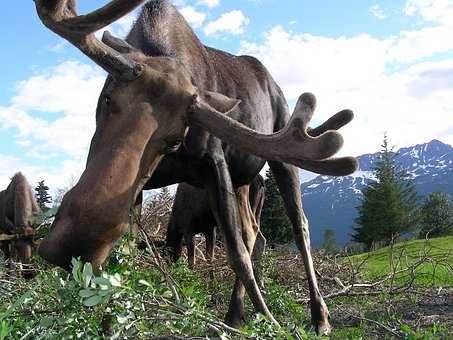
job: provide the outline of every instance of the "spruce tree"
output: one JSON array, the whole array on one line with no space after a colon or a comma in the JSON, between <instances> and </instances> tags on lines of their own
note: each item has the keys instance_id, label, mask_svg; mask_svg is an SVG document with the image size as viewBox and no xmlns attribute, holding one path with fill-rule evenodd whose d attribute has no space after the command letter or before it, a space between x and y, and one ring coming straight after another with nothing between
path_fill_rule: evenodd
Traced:
<instances>
[{"instance_id":1,"label":"spruce tree","mask_svg":"<svg viewBox=\"0 0 453 340\"><path fill-rule=\"evenodd\" d=\"M337 253L338 252L338 248L336 243L335 232L333 229L326 229L324 232L324 241L323 248L326 254L329 255L333 255Z\"/></svg>"},{"instance_id":2,"label":"spruce tree","mask_svg":"<svg viewBox=\"0 0 453 340\"><path fill-rule=\"evenodd\" d=\"M453 202L448 194L441 192L434 192L427 197L421 209L420 237L426 237L426 235L433 237L453 235Z\"/></svg>"},{"instance_id":3,"label":"spruce tree","mask_svg":"<svg viewBox=\"0 0 453 340\"><path fill-rule=\"evenodd\" d=\"M287 215L276 181L270 169L266 173L265 188L266 186L266 194L263 206L261 218L261 230L268 241L279 243L287 243L292 239L293 235L292 226Z\"/></svg>"},{"instance_id":4,"label":"spruce tree","mask_svg":"<svg viewBox=\"0 0 453 340\"><path fill-rule=\"evenodd\" d=\"M361 205L357 208L358 212L358 216L355 221L356 225L353 236L353 241L364 243L370 250L375 242L380 242L387 244L402 233L410 231L416 225L417 219L417 204L418 198L414 183L405 171L397 166L395 160L398 155L390 149L387 137L385 135L379 160L374 170L376 180L369 183L362 191L362 200Z\"/></svg>"},{"instance_id":5,"label":"spruce tree","mask_svg":"<svg viewBox=\"0 0 453 340\"><path fill-rule=\"evenodd\" d=\"M51 197L48 192L49 191L49 187L44 184L44 180L40 181L35 189L35 194L37 202L40 208L43 212L47 211L49 208L46 204L51 202L52 201Z\"/></svg>"}]
</instances>

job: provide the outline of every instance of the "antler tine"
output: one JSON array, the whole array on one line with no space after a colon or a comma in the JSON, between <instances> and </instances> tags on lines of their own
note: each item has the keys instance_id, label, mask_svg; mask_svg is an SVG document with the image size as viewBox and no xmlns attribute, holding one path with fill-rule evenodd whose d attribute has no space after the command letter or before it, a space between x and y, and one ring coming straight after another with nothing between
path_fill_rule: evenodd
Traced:
<instances>
[{"instance_id":1,"label":"antler tine","mask_svg":"<svg viewBox=\"0 0 453 340\"><path fill-rule=\"evenodd\" d=\"M80 16L74 16L67 19L65 24L71 31L78 30L85 34L93 33L109 25L132 11L146 0L113 0L106 5L88 14ZM75 10L75 0L70 0L73 4Z\"/></svg>"},{"instance_id":2,"label":"antler tine","mask_svg":"<svg viewBox=\"0 0 453 340\"><path fill-rule=\"evenodd\" d=\"M70 42L78 48L100 66L115 77L124 80L132 80L136 78L141 74L142 66L124 56L119 52L104 44L95 37L94 33L130 12L146 0L113 0L105 6L86 15L78 15L76 8L76 0L35 0L36 9L40 18L44 25L54 32Z\"/></svg>"},{"instance_id":3,"label":"antler tine","mask_svg":"<svg viewBox=\"0 0 453 340\"><path fill-rule=\"evenodd\" d=\"M330 130L337 130L346 125L353 120L354 116L353 112L350 110L342 110L330 118L325 122L319 126L313 129L308 129L307 131L310 136L316 137Z\"/></svg>"},{"instance_id":4,"label":"antler tine","mask_svg":"<svg viewBox=\"0 0 453 340\"><path fill-rule=\"evenodd\" d=\"M358 167L358 163L355 157L342 157L340 158L332 158L324 160L316 161L318 160L294 160L288 163L298 166L298 167L318 174L332 176L346 176L351 174L355 172Z\"/></svg>"}]
</instances>

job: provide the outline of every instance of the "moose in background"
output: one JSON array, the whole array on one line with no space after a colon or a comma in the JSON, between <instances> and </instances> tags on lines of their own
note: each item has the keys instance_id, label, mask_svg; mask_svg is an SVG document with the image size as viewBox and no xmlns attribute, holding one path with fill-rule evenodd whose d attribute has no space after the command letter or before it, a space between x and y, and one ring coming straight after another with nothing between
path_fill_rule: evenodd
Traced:
<instances>
[{"instance_id":1,"label":"moose in background","mask_svg":"<svg viewBox=\"0 0 453 340\"><path fill-rule=\"evenodd\" d=\"M64 197L50 232L39 247L39 254L51 263L69 269L72 257L80 257L98 267L103 263L116 242L128 229L129 212L141 191L184 182L206 190L210 208L224 236L230 265L237 276L226 320L228 324L237 327L242 324L244 317L244 296L247 292L256 310L278 325L266 304L255 278L251 258L257 234L248 204L248 190L241 188L249 185L268 161L277 182L294 229L295 240L303 258L310 292L312 321L318 333L330 333L329 313L319 289L311 255L308 222L302 209L298 167L320 174L342 176L356 171L357 162L353 157L332 158L342 146L344 140L336 130L351 121L353 116L350 110L341 111L315 130L307 128L316 107L315 95L307 93L301 95L291 116L283 93L264 66L257 59L247 56L236 56L203 45L177 9L166 0L151 0L145 4L125 42L105 32L101 41L93 34L135 9L144 0L114 0L87 15L77 16L76 0L35 0L36 9L41 20L48 28L70 42L110 74L99 98L96 116L96 130L91 142L86 168L79 181Z\"/></svg>"},{"instance_id":2,"label":"moose in background","mask_svg":"<svg viewBox=\"0 0 453 340\"><path fill-rule=\"evenodd\" d=\"M181 257L183 241L183 239L187 247L189 268L194 268L195 264L195 235L200 233L205 236L206 244L206 257L210 262L214 259L216 239L216 220L210 208L207 194L205 190L197 188L186 183L183 183L178 186L175 197L170 220L167 228L166 239L166 246L175 262ZM250 185L249 194L249 203L254 219L253 224L259 229L260 223L261 212L264 201L265 189L263 179L259 174ZM257 238L252 257L259 259L264 251L266 240L259 230Z\"/></svg>"},{"instance_id":3,"label":"moose in background","mask_svg":"<svg viewBox=\"0 0 453 340\"><path fill-rule=\"evenodd\" d=\"M14 175L10 183L6 189L0 192L0 234L6 235L5 240L0 241L0 247L6 259L9 259L11 268L14 269L16 264L23 265L29 264L34 244L32 238L35 232L30 221L33 215L39 213L40 209L37 203L27 180L23 174L19 172ZM33 276L32 271L25 268L22 272L23 277L29 277Z\"/></svg>"}]
</instances>

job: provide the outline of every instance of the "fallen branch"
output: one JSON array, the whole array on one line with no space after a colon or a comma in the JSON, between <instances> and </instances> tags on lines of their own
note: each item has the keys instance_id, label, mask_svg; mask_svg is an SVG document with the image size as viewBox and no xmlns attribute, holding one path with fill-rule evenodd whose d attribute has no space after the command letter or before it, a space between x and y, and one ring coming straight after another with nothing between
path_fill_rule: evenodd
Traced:
<instances>
[{"instance_id":1,"label":"fallen branch","mask_svg":"<svg viewBox=\"0 0 453 340\"><path fill-rule=\"evenodd\" d=\"M151 253L153 260L156 266L163 275L166 281L168 286L172 292L173 297L174 297L176 302L179 304L181 300L173 278L172 279L166 270L165 271L159 257L149 241L149 238L146 232L140 224L139 223L139 227L143 237L147 246L148 251Z\"/></svg>"},{"instance_id":2,"label":"fallen branch","mask_svg":"<svg viewBox=\"0 0 453 340\"><path fill-rule=\"evenodd\" d=\"M405 337L401 334L402 333L397 332L389 327L375 320L370 319L360 316L355 315L348 312L344 311L345 313L353 318L375 324L376 325L390 333L396 337L401 338Z\"/></svg>"}]
</instances>

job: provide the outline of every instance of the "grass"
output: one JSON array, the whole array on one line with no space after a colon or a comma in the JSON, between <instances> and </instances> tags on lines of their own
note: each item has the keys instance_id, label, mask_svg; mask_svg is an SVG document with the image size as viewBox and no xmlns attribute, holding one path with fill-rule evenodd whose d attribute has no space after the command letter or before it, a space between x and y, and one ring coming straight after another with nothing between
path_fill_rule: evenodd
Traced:
<instances>
[{"instance_id":1,"label":"grass","mask_svg":"<svg viewBox=\"0 0 453 340\"><path fill-rule=\"evenodd\" d=\"M421 264L416 268L414 284L418 286L431 287L453 287L452 271L453 265L453 237L443 237L424 240L413 240L396 244L392 247L385 247L372 252L356 255L344 260L346 262L351 261L355 266L364 262L361 272L362 277L370 281L390 273L392 266L397 271L414 265L422 258L426 258L425 262ZM405 272L396 276L395 281L399 285L411 279L410 272Z\"/></svg>"},{"instance_id":2,"label":"grass","mask_svg":"<svg viewBox=\"0 0 453 340\"><path fill-rule=\"evenodd\" d=\"M91 339L128 338L147 339L153 336L171 335L197 337L220 337L224 339L296 339L296 334L303 339L319 339L314 333L311 325L308 304L296 301L308 296L302 261L297 254L283 251L269 252L264 259L263 274L266 290L266 302L276 318L282 324L282 328L277 328L261 316L254 314L249 301L246 306L247 321L239 333L233 333L221 328L214 330L212 326L216 322L222 320L227 309L234 276L223 257L219 255L214 265L209 265L200 260L196 271L190 271L184 263L171 264L166 268L175 281L182 301L178 304L162 274L154 265L150 254L129 249L125 240L110 256L106 269L109 274L116 274L120 276L121 285L112 289L108 299L90 307L85 306L80 293L83 289L84 277L74 280L74 276L56 268L50 268L35 258L39 274L33 281L26 281L20 278L7 278L0 273L0 339L63 339L76 338ZM452 318L451 311L442 300L451 297L451 291L444 290L440 296L431 290L424 290L424 295L408 293L390 295L384 292L371 296L344 296L326 301L331 312L334 329L330 339L380 339L393 338L392 334L378 324L389 327L403 337L409 339L445 339L451 336ZM434 239L426 245L423 241L412 241L394 246L394 253L404 253L409 262L416 260L419 253L428 253L430 257L440 259L451 250L453 238ZM382 249L375 252L351 257L351 261L358 263L368 259L360 274L369 279L387 273L389 260L389 249ZM436 270L436 284L451 284L451 278ZM325 273L332 269L321 259L317 259L320 272ZM338 288L321 280L320 284L324 293ZM430 319L432 314L438 314L446 317L434 320ZM429 266L423 269L432 276L432 271ZM421 278L419 283L423 286L428 282ZM422 270L416 274L425 276Z\"/></svg>"}]
</instances>

